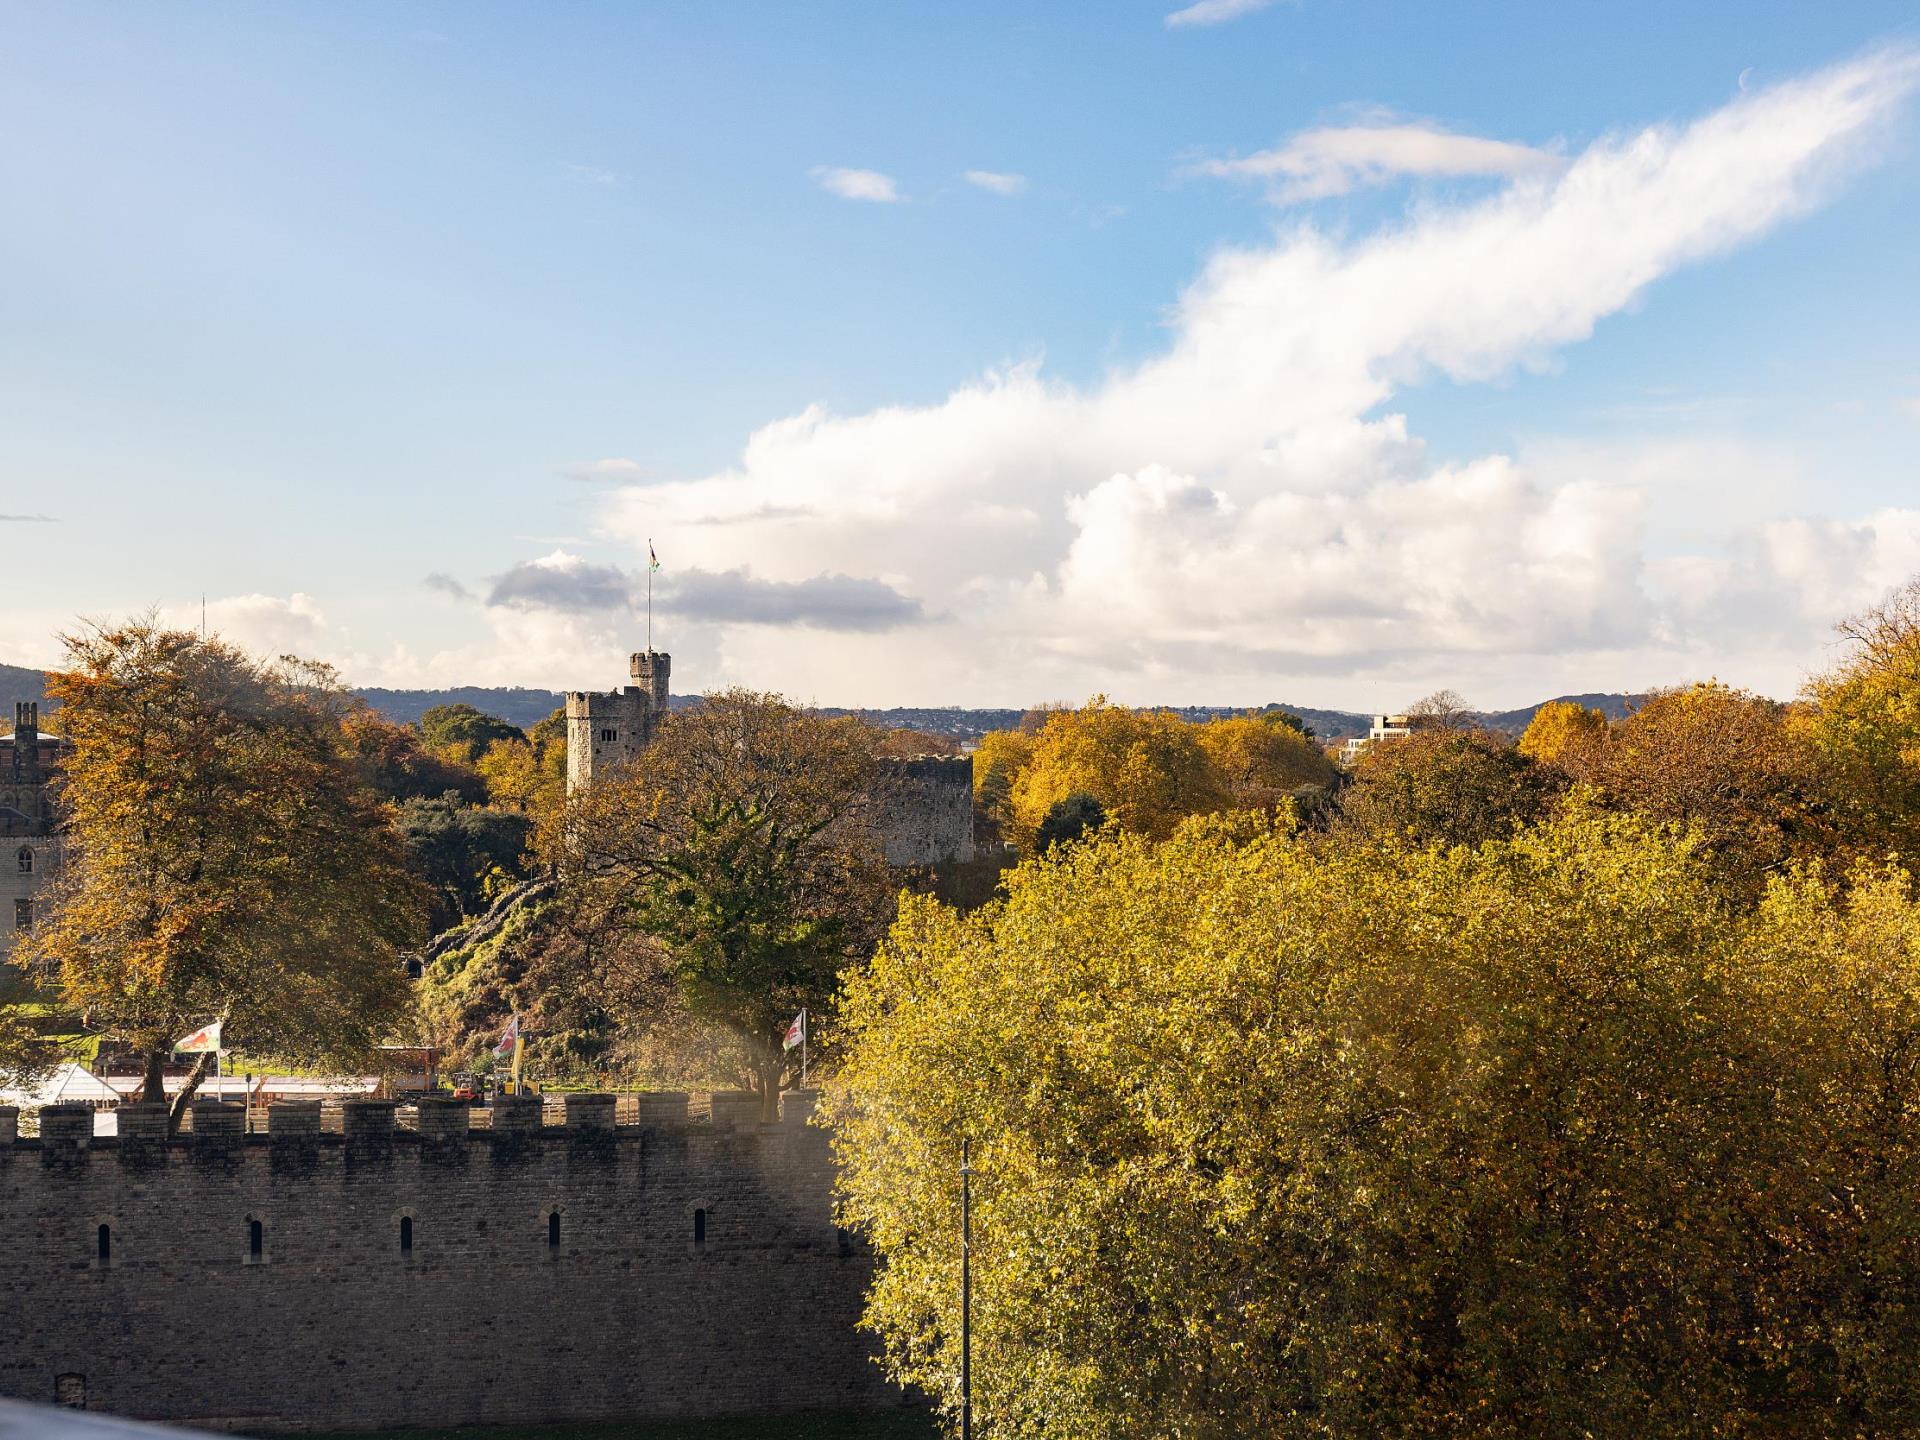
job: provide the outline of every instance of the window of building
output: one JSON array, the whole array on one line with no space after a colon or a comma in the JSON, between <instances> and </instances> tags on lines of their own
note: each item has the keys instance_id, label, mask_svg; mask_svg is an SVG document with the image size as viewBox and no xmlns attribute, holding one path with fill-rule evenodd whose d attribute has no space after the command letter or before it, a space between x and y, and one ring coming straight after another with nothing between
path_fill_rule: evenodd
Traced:
<instances>
[{"instance_id":1,"label":"window of building","mask_svg":"<svg viewBox=\"0 0 1920 1440\"><path fill-rule=\"evenodd\" d=\"M259 1219L249 1219L248 1226L249 1257L257 1261L263 1257L264 1245L264 1225Z\"/></svg>"},{"instance_id":2,"label":"window of building","mask_svg":"<svg viewBox=\"0 0 1920 1440\"><path fill-rule=\"evenodd\" d=\"M409 1216L404 1216L400 1218L399 1237L400 1250L403 1255L410 1255L413 1247L413 1219Z\"/></svg>"},{"instance_id":3,"label":"window of building","mask_svg":"<svg viewBox=\"0 0 1920 1440\"><path fill-rule=\"evenodd\" d=\"M107 1224L103 1223L98 1226L96 1241L97 1246L96 1255L99 1264L108 1264L111 1260L112 1240L111 1227Z\"/></svg>"},{"instance_id":4,"label":"window of building","mask_svg":"<svg viewBox=\"0 0 1920 1440\"><path fill-rule=\"evenodd\" d=\"M17 866L19 873L30 874L34 872L35 866L35 854L31 847L22 846L17 853Z\"/></svg>"},{"instance_id":5,"label":"window of building","mask_svg":"<svg viewBox=\"0 0 1920 1440\"><path fill-rule=\"evenodd\" d=\"M59 1407L86 1409L86 1384L84 1375L76 1373L64 1373L56 1376L54 1402Z\"/></svg>"},{"instance_id":6,"label":"window of building","mask_svg":"<svg viewBox=\"0 0 1920 1440\"><path fill-rule=\"evenodd\" d=\"M617 730L611 729L601 729L600 736L602 742L611 743L617 741L618 735Z\"/></svg>"},{"instance_id":7,"label":"window of building","mask_svg":"<svg viewBox=\"0 0 1920 1440\"><path fill-rule=\"evenodd\" d=\"M549 1213L547 1231L547 1242L550 1250L557 1251L561 1242L561 1213L556 1210Z\"/></svg>"},{"instance_id":8,"label":"window of building","mask_svg":"<svg viewBox=\"0 0 1920 1440\"><path fill-rule=\"evenodd\" d=\"M703 1247L706 1241L707 1213L704 1208L698 1208L694 1211L693 1220L693 1241L696 1247Z\"/></svg>"},{"instance_id":9,"label":"window of building","mask_svg":"<svg viewBox=\"0 0 1920 1440\"><path fill-rule=\"evenodd\" d=\"M23 932L32 929L32 900L28 898L17 898L14 902L14 928Z\"/></svg>"}]
</instances>

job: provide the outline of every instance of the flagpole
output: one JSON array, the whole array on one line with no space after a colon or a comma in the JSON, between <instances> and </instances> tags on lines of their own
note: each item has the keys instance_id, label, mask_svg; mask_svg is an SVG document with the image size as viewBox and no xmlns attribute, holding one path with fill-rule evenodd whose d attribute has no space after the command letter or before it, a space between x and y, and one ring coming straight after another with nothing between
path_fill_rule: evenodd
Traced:
<instances>
[{"instance_id":1,"label":"flagpole","mask_svg":"<svg viewBox=\"0 0 1920 1440\"><path fill-rule=\"evenodd\" d=\"M808 1043L810 1027L810 1015L804 1006L801 1013L802 1029L801 1037L803 1058L802 1083L802 1090L808 1087Z\"/></svg>"},{"instance_id":2,"label":"flagpole","mask_svg":"<svg viewBox=\"0 0 1920 1440\"><path fill-rule=\"evenodd\" d=\"M652 597L653 575L655 563L652 542L649 538L649 558L647 588L647 649L650 655L652 651L652 626L653 614Z\"/></svg>"}]
</instances>

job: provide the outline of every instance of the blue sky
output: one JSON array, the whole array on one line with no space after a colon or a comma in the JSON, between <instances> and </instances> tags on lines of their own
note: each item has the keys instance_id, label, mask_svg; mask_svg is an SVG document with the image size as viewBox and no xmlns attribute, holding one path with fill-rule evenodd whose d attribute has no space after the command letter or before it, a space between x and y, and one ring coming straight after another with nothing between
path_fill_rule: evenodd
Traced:
<instances>
[{"instance_id":1,"label":"blue sky","mask_svg":"<svg viewBox=\"0 0 1920 1440\"><path fill-rule=\"evenodd\" d=\"M747 682L830 703L1021 703L1104 691L1132 700L1394 705L1445 683L1488 705L1716 675L1786 694L1822 659L1830 620L1920 567L1917 183L1911 7L1890 5L1597 6L1275 3L1207 24L1170 24L1163 4L0 6L0 516L8 562L0 659L46 662L77 615L209 610L236 639L328 657L361 683L614 684L641 635L645 540L661 551L659 641L675 650L677 689Z\"/></svg>"}]
</instances>

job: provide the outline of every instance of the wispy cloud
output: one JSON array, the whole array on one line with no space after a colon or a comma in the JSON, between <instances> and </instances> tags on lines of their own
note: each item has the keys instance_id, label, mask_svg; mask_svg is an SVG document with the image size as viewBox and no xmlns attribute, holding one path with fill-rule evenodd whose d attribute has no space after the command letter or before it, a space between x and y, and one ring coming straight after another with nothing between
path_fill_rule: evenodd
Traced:
<instances>
[{"instance_id":1,"label":"wispy cloud","mask_svg":"<svg viewBox=\"0 0 1920 1440\"><path fill-rule=\"evenodd\" d=\"M822 166L816 166L810 173L821 188L844 199L877 203L898 203L903 200L894 177L869 169Z\"/></svg>"},{"instance_id":2,"label":"wispy cloud","mask_svg":"<svg viewBox=\"0 0 1920 1440\"><path fill-rule=\"evenodd\" d=\"M444 572L433 572L424 577L423 583L430 589L463 602L471 600L473 596L471 591L459 580Z\"/></svg>"},{"instance_id":3,"label":"wispy cloud","mask_svg":"<svg viewBox=\"0 0 1920 1440\"><path fill-rule=\"evenodd\" d=\"M973 169L964 172L964 179L976 187L1004 197L1017 197L1028 188L1028 178L1020 174Z\"/></svg>"},{"instance_id":4,"label":"wispy cloud","mask_svg":"<svg viewBox=\"0 0 1920 1440\"><path fill-rule=\"evenodd\" d=\"M625 184L627 177L619 172L599 166L563 161L562 169L573 179L580 183L605 188L614 188Z\"/></svg>"},{"instance_id":5,"label":"wispy cloud","mask_svg":"<svg viewBox=\"0 0 1920 1440\"><path fill-rule=\"evenodd\" d=\"M1566 164L1561 156L1525 145L1452 132L1422 121L1323 127L1300 132L1281 145L1246 156L1203 160L1189 167L1189 173L1223 179L1261 182L1270 186L1275 200L1288 203L1331 197L1405 177L1424 178L1490 176L1511 178L1554 174Z\"/></svg>"},{"instance_id":6,"label":"wispy cloud","mask_svg":"<svg viewBox=\"0 0 1920 1440\"><path fill-rule=\"evenodd\" d=\"M1276 0L1196 0L1196 2L1165 16L1165 24L1170 28L1198 27L1222 24L1269 7Z\"/></svg>"},{"instance_id":7,"label":"wispy cloud","mask_svg":"<svg viewBox=\"0 0 1920 1440\"><path fill-rule=\"evenodd\" d=\"M588 461L578 462L564 467L560 473L566 478L586 483L601 482L614 482L626 484L645 483L651 476L650 470L638 461L622 457L611 457Z\"/></svg>"},{"instance_id":8,"label":"wispy cloud","mask_svg":"<svg viewBox=\"0 0 1920 1440\"><path fill-rule=\"evenodd\" d=\"M494 580L485 601L489 606L525 610L545 609L581 613L605 613L625 610L631 603L631 575L617 566L598 565L561 549L546 556L516 564Z\"/></svg>"},{"instance_id":9,"label":"wispy cloud","mask_svg":"<svg viewBox=\"0 0 1920 1440\"><path fill-rule=\"evenodd\" d=\"M795 581L761 580L744 569L707 570L696 567L659 578L654 594L661 610L692 620L728 625L795 626L846 632L877 632L920 623L926 619L919 601L880 580L828 572ZM595 563L561 549L546 556L518 564L495 579L486 600L490 607L525 612L547 611L590 617L616 616L631 610L645 586L645 573Z\"/></svg>"},{"instance_id":10,"label":"wispy cloud","mask_svg":"<svg viewBox=\"0 0 1920 1440\"><path fill-rule=\"evenodd\" d=\"M0 523L57 523L57 518L46 514L0 514Z\"/></svg>"},{"instance_id":11,"label":"wispy cloud","mask_svg":"<svg viewBox=\"0 0 1920 1440\"><path fill-rule=\"evenodd\" d=\"M743 570L718 572L694 570L676 578L665 594L664 609L686 618L725 624L790 625L837 631L878 632L921 623L926 619L919 601L878 580L830 573L790 582L756 579Z\"/></svg>"}]
</instances>

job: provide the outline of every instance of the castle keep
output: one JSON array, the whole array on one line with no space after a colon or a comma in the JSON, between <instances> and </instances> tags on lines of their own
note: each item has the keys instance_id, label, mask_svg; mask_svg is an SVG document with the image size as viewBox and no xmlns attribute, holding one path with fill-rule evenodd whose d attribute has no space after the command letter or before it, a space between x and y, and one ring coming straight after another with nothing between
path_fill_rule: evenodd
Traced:
<instances>
[{"instance_id":1,"label":"castle keep","mask_svg":"<svg viewBox=\"0 0 1920 1440\"><path fill-rule=\"evenodd\" d=\"M880 778L871 799L874 828L888 864L898 867L929 867L974 859L972 770L971 759L930 756L882 762ZM669 707L670 655L650 649L630 656L630 677L638 683L609 693L566 692L568 793L576 793L636 756L653 738Z\"/></svg>"},{"instance_id":2,"label":"castle keep","mask_svg":"<svg viewBox=\"0 0 1920 1440\"><path fill-rule=\"evenodd\" d=\"M154 1419L248 1430L504 1424L867 1408L903 1403L883 1382L855 1325L872 1257L833 1223L827 1137L805 1123L812 1096L789 1093L781 1123L757 1124L757 1097L713 1096L710 1116L690 1115L687 1095L567 1095L564 1125L544 1124L537 1098L495 1106L491 1128L470 1128L466 1105L425 1103L414 1128L399 1128L391 1102L349 1102L339 1133L324 1133L317 1103L274 1104L267 1135L243 1135L240 1107L196 1104L189 1134L167 1139L163 1106L121 1109L118 1137L91 1137L92 1113L83 1107L47 1107L38 1140L15 1140L16 1114L0 1108L0 1285L8 1301L0 1327L0 1394Z\"/></svg>"},{"instance_id":3,"label":"castle keep","mask_svg":"<svg viewBox=\"0 0 1920 1440\"><path fill-rule=\"evenodd\" d=\"M606 694L568 691L564 699L567 731L567 787L570 794L587 788L596 778L632 758L652 740L659 721L669 711L670 654L648 650L630 656L630 677L638 683Z\"/></svg>"},{"instance_id":4,"label":"castle keep","mask_svg":"<svg viewBox=\"0 0 1920 1440\"><path fill-rule=\"evenodd\" d=\"M31 928L38 893L57 870L60 856L55 820L55 794L60 741L39 731L37 702L17 702L12 734L0 738L0 962L6 958L22 933Z\"/></svg>"}]
</instances>

